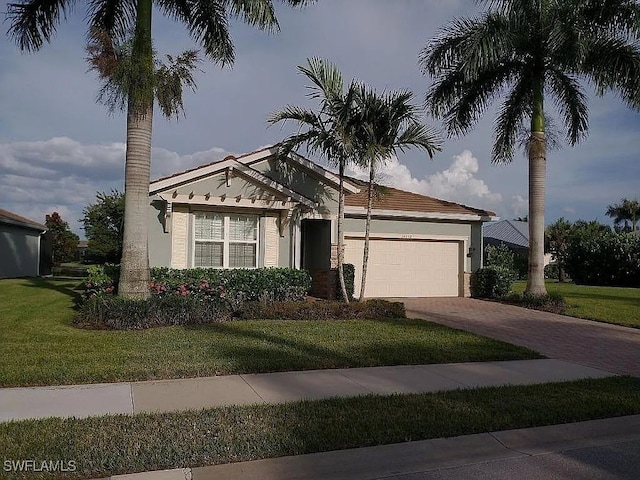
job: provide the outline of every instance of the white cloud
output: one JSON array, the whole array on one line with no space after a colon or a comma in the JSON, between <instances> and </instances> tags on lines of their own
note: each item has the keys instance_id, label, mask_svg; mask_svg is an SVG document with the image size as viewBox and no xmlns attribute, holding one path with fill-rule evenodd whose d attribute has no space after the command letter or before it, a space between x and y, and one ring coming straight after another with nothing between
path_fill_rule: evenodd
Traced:
<instances>
[{"instance_id":1,"label":"white cloud","mask_svg":"<svg viewBox=\"0 0 640 480\"><path fill-rule=\"evenodd\" d=\"M45 141L0 143L0 207L39 222L43 223L45 215L57 211L76 233L83 234L79 220L85 207L94 202L97 192L108 192L114 188L122 191L126 145L121 143L97 144L84 144L68 137L56 137ZM161 148L153 148L152 179L218 160L229 154L222 148L215 147L208 150L187 155L183 155Z\"/></svg>"},{"instance_id":2,"label":"white cloud","mask_svg":"<svg viewBox=\"0 0 640 480\"><path fill-rule=\"evenodd\" d=\"M485 181L478 177L479 167L478 161L469 150L465 150L460 154L454 156L450 165L447 169L436 172L421 179L414 177L408 167L400 162L396 157L391 158L379 169L378 182L397 188L475 207L494 210L502 204L502 194L491 191ZM367 179L369 174L365 169L355 168L350 168L348 173L358 178Z\"/></svg>"}]
</instances>

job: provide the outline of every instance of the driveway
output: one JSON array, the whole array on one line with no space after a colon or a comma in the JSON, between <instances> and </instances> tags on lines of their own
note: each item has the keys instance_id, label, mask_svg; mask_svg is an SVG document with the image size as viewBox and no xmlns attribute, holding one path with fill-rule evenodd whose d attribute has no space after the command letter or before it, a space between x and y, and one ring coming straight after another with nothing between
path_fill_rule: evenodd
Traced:
<instances>
[{"instance_id":1,"label":"driveway","mask_svg":"<svg viewBox=\"0 0 640 480\"><path fill-rule=\"evenodd\" d=\"M471 332L532 349L548 357L563 360L597 368L618 374L640 376L640 330L598 322L585 320L493 302L467 298L405 298L395 300L404 302L408 317L422 318L451 327Z\"/></svg>"}]
</instances>

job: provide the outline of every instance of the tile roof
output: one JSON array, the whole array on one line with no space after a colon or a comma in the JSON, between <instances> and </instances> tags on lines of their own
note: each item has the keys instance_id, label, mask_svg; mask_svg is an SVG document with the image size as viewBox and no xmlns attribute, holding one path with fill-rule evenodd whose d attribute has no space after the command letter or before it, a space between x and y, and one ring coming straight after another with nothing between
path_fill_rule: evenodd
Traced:
<instances>
[{"instance_id":1,"label":"tile roof","mask_svg":"<svg viewBox=\"0 0 640 480\"><path fill-rule=\"evenodd\" d=\"M498 222L487 224L483 226L483 236L486 238L491 238L499 241L526 248L529 248L528 231L528 223L526 222L513 220L503 220Z\"/></svg>"},{"instance_id":2,"label":"tile roof","mask_svg":"<svg viewBox=\"0 0 640 480\"><path fill-rule=\"evenodd\" d=\"M0 222L5 223L31 228L45 230L46 226L26 218L3 209L0 209Z\"/></svg>"},{"instance_id":3,"label":"tile roof","mask_svg":"<svg viewBox=\"0 0 640 480\"><path fill-rule=\"evenodd\" d=\"M389 210L406 211L426 213L438 213L460 215L496 216L495 212L475 208L464 205L410 192L405 191L391 187L381 186L381 193L378 198L374 198L373 209L384 210ZM361 191L356 194L347 195L345 199L345 206L362 207L366 208L368 196L367 190L368 182L349 177L349 181L361 187Z\"/></svg>"}]
</instances>

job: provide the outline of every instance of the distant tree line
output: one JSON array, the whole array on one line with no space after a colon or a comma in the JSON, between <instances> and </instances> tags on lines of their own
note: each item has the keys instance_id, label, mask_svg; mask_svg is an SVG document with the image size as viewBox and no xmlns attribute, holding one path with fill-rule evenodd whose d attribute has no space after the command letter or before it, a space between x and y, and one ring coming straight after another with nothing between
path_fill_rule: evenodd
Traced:
<instances>
[{"instance_id":1,"label":"distant tree line","mask_svg":"<svg viewBox=\"0 0 640 480\"><path fill-rule=\"evenodd\" d=\"M564 282L568 275L576 284L640 287L640 236L637 229L637 216L635 222L631 219L614 216L614 229L597 221L588 221L579 220L572 223L562 217L547 227L545 233L545 250L553 255L555 262L551 268L557 268L557 277L560 282ZM612 206L609 206L608 213L612 211Z\"/></svg>"}]
</instances>

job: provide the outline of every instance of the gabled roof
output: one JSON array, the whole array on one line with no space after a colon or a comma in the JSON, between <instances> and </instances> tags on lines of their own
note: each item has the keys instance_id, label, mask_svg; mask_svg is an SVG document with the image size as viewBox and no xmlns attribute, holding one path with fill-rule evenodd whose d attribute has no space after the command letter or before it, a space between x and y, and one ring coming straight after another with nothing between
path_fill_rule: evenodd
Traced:
<instances>
[{"instance_id":1,"label":"gabled roof","mask_svg":"<svg viewBox=\"0 0 640 480\"><path fill-rule=\"evenodd\" d=\"M266 178L259 172L251 167L253 165L277 154L277 145L273 145L245 154L238 156L231 155L219 160L152 181L150 187L150 193L154 193L158 191L202 178L213 173L216 173L225 168L225 162L235 161L243 165ZM287 160L294 163L321 178L334 187L338 187L339 179L337 175L296 153L292 152L287 158ZM355 193L360 190L354 185L347 181L344 188L348 192Z\"/></svg>"},{"instance_id":2,"label":"gabled roof","mask_svg":"<svg viewBox=\"0 0 640 480\"><path fill-rule=\"evenodd\" d=\"M475 208L460 204L442 200L432 197L405 191L391 187L381 186L379 198L374 198L373 209L378 215L386 211L397 215L403 212L407 213L414 212L429 218L464 218L479 217L485 222L496 216L494 212ZM368 195L367 190L368 182L350 178L351 182L358 184L361 188L360 193L346 196L345 203L348 213L353 213L366 210Z\"/></svg>"},{"instance_id":3,"label":"gabled roof","mask_svg":"<svg viewBox=\"0 0 640 480\"><path fill-rule=\"evenodd\" d=\"M149 189L149 194L155 194L161 192L170 190L180 186L194 182L204 177L226 171L233 171L234 174L238 173L242 176L249 178L266 188L282 195L293 199L310 207L315 207L315 202L298 193L291 190L286 186L267 177L260 172L240 162L234 156L229 156L221 161L215 162L151 182Z\"/></svg>"},{"instance_id":4,"label":"gabled roof","mask_svg":"<svg viewBox=\"0 0 640 480\"><path fill-rule=\"evenodd\" d=\"M46 230L46 226L16 214L0 208L0 223L10 224L15 226L37 230L44 231Z\"/></svg>"},{"instance_id":5,"label":"gabled roof","mask_svg":"<svg viewBox=\"0 0 640 480\"><path fill-rule=\"evenodd\" d=\"M498 222L488 224L483 226L483 236L486 238L490 238L502 242L525 248L529 248L528 231L528 223L526 222L513 220L503 220Z\"/></svg>"}]
</instances>

